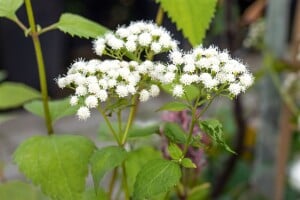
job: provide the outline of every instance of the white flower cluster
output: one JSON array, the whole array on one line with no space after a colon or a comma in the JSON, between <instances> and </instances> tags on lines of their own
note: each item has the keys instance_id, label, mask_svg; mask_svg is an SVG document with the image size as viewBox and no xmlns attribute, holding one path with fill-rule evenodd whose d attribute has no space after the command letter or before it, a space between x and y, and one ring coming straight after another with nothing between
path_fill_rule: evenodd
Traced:
<instances>
[{"instance_id":1,"label":"white flower cluster","mask_svg":"<svg viewBox=\"0 0 300 200\"><path fill-rule=\"evenodd\" d=\"M177 48L177 41L173 40L169 32L162 27L160 27L153 23L149 22L135 22L126 27L122 26L117 29L114 33L107 33L104 37L100 37L94 41L93 48L96 54L100 56L104 54L108 55L112 55L117 57L121 55L125 52L135 53L136 55L144 51L146 54L152 52L153 54L157 54L171 50Z\"/></svg>"},{"instance_id":2,"label":"white flower cluster","mask_svg":"<svg viewBox=\"0 0 300 200\"><path fill-rule=\"evenodd\" d=\"M243 46L247 48L253 48L258 49L258 50L262 48L264 41L265 27L265 23L264 19L260 19L250 25L249 30L247 36L243 42Z\"/></svg>"},{"instance_id":3,"label":"white flower cluster","mask_svg":"<svg viewBox=\"0 0 300 200\"><path fill-rule=\"evenodd\" d=\"M197 86L200 88L204 88L207 94L215 92L223 92L223 94L227 92L231 96L236 96L240 93L245 91L248 87L252 85L253 81L253 77L248 71L245 65L238 61L234 59L230 58L227 52L223 51L223 53L214 47L204 48L201 46L196 48L191 52L185 54L179 51L175 51L171 52L170 57L172 68L175 64L179 71L177 80L179 80L177 84L174 84L173 95L179 97L184 94L184 87L192 84Z\"/></svg>"}]
</instances>

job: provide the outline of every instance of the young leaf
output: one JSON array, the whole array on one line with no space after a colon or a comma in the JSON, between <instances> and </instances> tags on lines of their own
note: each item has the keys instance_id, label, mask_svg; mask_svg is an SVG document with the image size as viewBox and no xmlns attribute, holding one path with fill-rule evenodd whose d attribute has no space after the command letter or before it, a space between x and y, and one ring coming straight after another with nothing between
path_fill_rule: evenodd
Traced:
<instances>
[{"instance_id":1,"label":"young leaf","mask_svg":"<svg viewBox=\"0 0 300 200\"><path fill-rule=\"evenodd\" d=\"M32 88L24 84L11 82L5 82L1 84L0 85L0 110L3 109L8 109L17 107L23 105L24 103L34 99L36 99L41 97L39 92Z\"/></svg>"},{"instance_id":2,"label":"young leaf","mask_svg":"<svg viewBox=\"0 0 300 200\"><path fill-rule=\"evenodd\" d=\"M183 153L181 149L175 144L174 143L170 143L168 147L168 151L170 156L171 156L172 159L177 160L181 159L183 157Z\"/></svg>"},{"instance_id":3,"label":"young leaf","mask_svg":"<svg viewBox=\"0 0 300 200\"><path fill-rule=\"evenodd\" d=\"M207 119L209 120L204 120L199 122L199 127L212 138L215 143L223 147L228 151L232 153L236 153L226 144L223 132L222 124L217 120L213 119Z\"/></svg>"},{"instance_id":4,"label":"young leaf","mask_svg":"<svg viewBox=\"0 0 300 200\"><path fill-rule=\"evenodd\" d=\"M188 168L197 168L195 164L194 164L190 158L184 158L183 160L182 158L181 164L183 167Z\"/></svg>"},{"instance_id":5,"label":"young leaf","mask_svg":"<svg viewBox=\"0 0 300 200\"><path fill-rule=\"evenodd\" d=\"M39 185L44 193L54 199L59 200L71 199L76 200L81 200L85 187L85 182L88 171L88 163L91 155L95 148L94 144L88 139L82 136L70 135L54 135L50 136L34 136L26 140L19 146L14 154L14 160L17 164L21 172L28 178L32 180L34 184Z\"/></svg>"},{"instance_id":6,"label":"young leaf","mask_svg":"<svg viewBox=\"0 0 300 200\"><path fill-rule=\"evenodd\" d=\"M161 152L157 150L152 147L148 146L144 146L140 148L129 153L128 157L125 162L127 176L127 180L129 189L129 193L131 194L133 193L134 183L136 182L136 178L138 173L145 164L151 160L162 158Z\"/></svg>"},{"instance_id":7,"label":"young leaf","mask_svg":"<svg viewBox=\"0 0 300 200\"><path fill-rule=\"evenodd\" d=\"M79 105L77 106L71 106L69 102L69 98L65 98L65 99L50 101L49 102L49 108L51 117L53 122L54 122L66 116L74 115L77 111L79 107ZM27 111L32 113L38 116L43 118L44 116L43 102L40 100L36 100L25 104L24 107Z\"/></svg>"},{"instance_id":8,"label":"young leaf","mask_svg":"<svg viewBox=\"0 0 300 200\"><path fill-rule=\"evenodd\" d=\"M182 129L177 123L167 122L164 127L163 131L166 136L167 136L169 140L175 143L185 144L187 139L187 135L186 134Z\"/></svg>"},{"instance_id":9,"label":"young leaf","mask_svg":"<svg viewBox=\"0 0 300 200\"><path fill-rule=\"evenodd\" d=\"M133 200L140 200L149 198L161 193L169 191L173 187L178 183L181 177L181 171L180 166L176 163L171 161L160 159L156 159L158 160L153 160L144 165L138 174L136 180L134 187Z\"/></svg>"},{"instance_id":10,"label":"young leaf","mask_svg":"<svg viewBox=\"0 0 300 200\"><path fill-rule=\"evenodd\" d=\"M175 101L173 102L169 102L167 103L157 110L158 111L168 110L169 111L180 111L185 110L189 108L188 105L187 105L184 103Z\"/></svg>"},{"instance_id":11,"label":"young leaf","mask_svg":"<svg viewBox=\"0 0 300 200\"><path fill-rule=\"evenodd\" d=\"M176 25L178 30L182 30L184 35L190 42L193 46L200 45L205 35L205 33L208 28L214 14L217 0L171 0L173 1L167 0L155 0L160 3L162 7L167 13L171 19Z\"/></svg>"},{"instance_id":12,"label":"young leaf","mask_svg":"<svg viewBox=\"0 0 300 200\"><path fill-rule=\"evenodd\" d=\"M13 20L17 18L16 17L15 13L23 3L24 0L1 0L0 3L0 17L6 17Z\"/></svg>"},{"instance_id":13,"label":"young leaf","mask_svg":"<svg viewBox=\"0 0 300 200\"><path fill-rule=\"evenodd\" d=\"M102 35L108 31L109 30L99 24L96 23L78 15L73 14L69 13L65 13L63 14L62 14L57 24L56 25L58 29L73 36L76 36L86 38L96 38Z\"/></svg>"},{"instance_id":14,"label":"young leaf","mask_svg":"<svg viewBox=\"0 0 300 200\"><path fill-rule=\"evenodd\" d=\"M122 164L122 163L126 158L127 157L127 153L123 148L115 146L110 146L98 150L92 155L91 160L91 165L93 178L95 187L98 186L100 181L105 174L107 172Z\"/></svg>"},{"instance_id":15,"label":"young leaf","mask_svg":"<svg viewBox=\"0 0 300 200\"><path fill-rule=\"evenodd\" d=\"M49 200L49 198L44 195L39 189L30 184L25 183L20 181L10 181L3 184L0 184L0 199L3 200L18 200L22 199L31 200Z\"/></svg>"}]
</instances>

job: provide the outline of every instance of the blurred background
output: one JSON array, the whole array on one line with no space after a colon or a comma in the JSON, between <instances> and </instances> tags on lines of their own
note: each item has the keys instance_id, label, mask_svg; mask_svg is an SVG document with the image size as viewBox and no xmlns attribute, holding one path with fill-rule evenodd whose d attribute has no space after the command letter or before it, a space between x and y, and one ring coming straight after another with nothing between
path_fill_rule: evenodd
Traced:
<instances>
[{"instance_id":1,"label":"blurred background","mask_svg":"<svg viewBox=\"0 0 300 200\"><path fill-rule=\"evenodd\" d=\"M206 36L203 46L215 45L222 49L227 49L233 57L241 59L255 75L255 84L248 92L231 101L221 98L216 101L209 111L209 115L215 116L223 123L226 139L238 155L231 154L219 148L212 149L198 156L201 161L201 167L197 173L201 181L210 183L210 193L212 199L289 199L300 199L300 120L299 116L300 96L300 1L294 0L219 0L214 17ZM128 24L132 21L141 20L154 20L159 6L152 0L56 0L46 1L32 0L37 23L43 27L56 22L62 12L72 12L83 16L111 29L123 24ZM39 89L38 73L31 38L25 38L23 32L9 20L0 19L0 70L4 70L6 74L6 80L25 83L35 88ZM64 74L72 61L79 57L90 59L95 57L90 40L73 38L58 31L52 31L40 37L44 55L48 78L49 96L54 99L69 95L57 87L55 80L60 74ZM10 121L0 122L0 182L16 179L24 179L15 166L11 161L11 155L20 142L31 135L43 133L45 128L42 120L27 113L20 108L0 112L11 115ZM100 115L86 122L78 122L75 117L69 117L62 120L56 125L56 130L63 133L72 132L83 133L94 139L98 137ZM138 115L140 120L156 120L161 116L154 112L158 103L168 101L167 95L159 99L153 99L147 107L143 107ZM188 50L192 47L166 15L162 25L168 29L181 44L182 49ZM20 19L28 24L24 6L17 13Z\"/></svg>"}]
</instances>

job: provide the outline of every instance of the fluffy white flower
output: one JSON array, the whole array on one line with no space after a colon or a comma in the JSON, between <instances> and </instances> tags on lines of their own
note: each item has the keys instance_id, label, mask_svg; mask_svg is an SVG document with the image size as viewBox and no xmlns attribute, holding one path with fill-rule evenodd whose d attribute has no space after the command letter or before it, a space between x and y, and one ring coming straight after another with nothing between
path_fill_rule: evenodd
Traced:
<instances>
[{"instance_id":1,"label":"fluffy white flower","mask_svg":"<svg viewBox=\"0 0 300 200\"><path fill-rule=\"evenodd\" d=\"M120 98L124 98L124 97L128 96L128 90L126 86L124 85L117 85L116 90L116 92Z\"/></svg>"},{"instance_id":2,"label":"fluffy white flower","mask_svg":"<svg viewBox=\"0 0 300 200\"><path fill-rule=\"evenodd\" d=\"M137 48L136 42L131 40L127 41L125 44L125 48L130 52L134 52Z\"/></svg>"},{"instance_id":3,"label":"fluffy white flower","mask_svg":"<svg viewBox=\"0 0 300 200\"><path fill-rule=\"evenodd\" d=\"M151 85L150 90L151 91L149 91L151 96L154 97L158 96L160 92L160 90L158 86L156 85Z\"/></svg>"},{"instance_id":4,"label":"fluffy white flower","mask_svg":"<svg viewBox=\"0 0 300 200\"><path fill-rule=\"evenodd\" d=\"M100 79L98 82L99 86L103 89L106 90L108 87L108 81L105 79Z\"/></svg>"},{"instance_id":5,"label":"fluffy white flower","mask_svg":"<svg viewBox=\"0 0 300 200\"><path fill-rule=\"evenodd\" d=\"M231 94L235 96L237 96L242 90L242 88L240 84L236 83L232 83L232 85L231 83L228 89Z\"/></svg>"},{"instance_id":6,"label":"fluffy white flower","mask_svg":"<svg viewBox=\"0 0 300 200\"><path fill-rule=\"evenodd\" d=\"M107 39L107 43L112 49L117 50L121 49L123 47L124 43L123 41L117 38L113 35L111 36Z\"/></svg>"},{"instance_id":7,"label":"fluffy white flower","mask_svg":"<svg viewBox=\"0 0 300 200\"><path fill-rule=\"evenodd\" d=\"M211 89L217 85L218 83L218 81L217 80L212 78L212 76L208 73L202 73L199 77L199 79L203 84L206 88Z\"/></svg>"},{"instance_id":8,"label":"fluffy white flower","mask_svg":"<svg viewBox=\"0 0 300 200\"><path fill-rule=\"evenodd\" d=\"M300 191L300 162L299 160L292 164L291 168L290 166L289 177L289 182L290 182L292 187L299 191Z\"/></svg>"},{"instance_id":9,"label":"fluffy white flower","mask_svg":"<svg viewBox=\"0 0 300 200\"><path fill-rule=\"evenodd\" d=\"M141 34L140 34L138 38L138 41L141 46L147 46L151 43L152 39L152 37L149 33L145 32Z\"/></svg>"},{"instance_id":10,"label":"fluffy white flower","mask_svg":"<svg viewBox=\"0 0 300 200\"><path fill-rule=\"evenodd\" d=\"M70 105L73 106L77 105L78 103L78 97L76 96L72 96L70 99Z\"/></svg>"},{"instance_id":11,"label":"fluffy white flower","mask_svg":"<svg viewBox=\"0 0 300 200\"><path fill-rule=\"evenodd\" d=\"M136 93L136 89L134 85L132 84L128 84L130 85L126 85L128 92L132 95L134 95Z\"/></svg>"},{"instance_id":12,"label":"fluffy white flower","mask_svg":"<svg viewBox=\"0 0 300 200\"><path fill-rule=\"evenodd\" d=\"M189 85L193 82L193 78L192 80L191 75L187 74L183 74L180 78L180 82L184 85Z\"/></svg>"},{"instance_id":13,"label":"fluffy white flower","mask_svg":"<svg viewBox=\"0 0 300 200\"><path fill-rule=\"evenodd\" d=\"M93 46L94 51L97 55L102 56L105 49L105 42L104 38L97 38L95 41L94 39Z\"/></svg>"},{"instance_id":14,"label":"fluffy white flower","mask_svg":"<svg viewBox=\"0 0 300 200\"><path fill-rule=\"evenodd\" d=\"M66 78L62 77L63 78L58 78L57 83L59 87L60 88L64 88L68 85L67 84Z\"/></svg>"},{"instance_id":15,"label":"fluffy white flower","mask_svg":"<svg viewBox=\"0 0 300 200\"><path fill-rule=\"evenodd\" d=\"M122 27L121 27L116 30L116 34L122 38L127 38L130 34L130 33L126 28Z\"/></svg>"},{"instance_id":16,"label":"fluffy white flower","mask_svg":"<svg viewBox=\"0 0 300 200\"><path fill-rule=\"evenodd\" d=\"M216 78L219 82L223 84L224 83L228 82L230 83L235 81L236 79L234 75L232 74L227 73L223 72L219 72L221 73L217 73Z\"/></svg>"},{"instance_id":17,"label":"fluffy white flower","mask_svg":"<svg viewBox=\"0 0 300 200\"><path fill-rule=\"evenodd\" d=\"M195 71L196 68L194 64L193 63L189 63L187 64L183 67L183 71L186 72L190 72L190 73Z\"/></svg>"},{"instance_id":18,"label":"fluffy white flower","mask_svg":"<svg viewBox=\"0 0 300 200\"><path fill-rule=\"evenodd\" d=\"M178 51L174 51L170 53L170 58L173 64L174 63L176 65L181 65L184 61L183 56L182 58L182 53Z\"/></svg>"},{"instance_id":19,"label":"fluffy white flower","mask_svg":"<svg viewBox=\"0 0 300 200\"><path fill-rule=\"evenodd\" d=\"M164 74L162 82L165 83L169 83L173 82L173 81L175 78L175 73L171 72L168 72Z\"/></svg>"},{"instance_id":20,"label":"fluffy white flower","mask_svg":"<svg viewBox=\"0 0 300 200\"><path fill-rule=\"evenodd\" d=\"M85 100L85 103L88 108L94 108L98 106L98 100L96 96L92 95L88 96Z\"/></svg>"},{"instance_id":21,"label":"fluffy white flower","mask_svg":"<svg viewBox=\"0 0 300 200\"><path fill-rule=\"evenodd\" d=\"M98 83L90 83L88 86L88 92L92 93L93 94L97 94L99 92L100 88Z\"/></svg>"},{"instance_id":22,"label":"fluffy white flower","mask_svg":"<svg viewBox=\"0 0 300 200\"><path fill-rule=\"evenodd\" d=\"M162 46L157 42L153 42L151 45L151 50L155 53L157 53L161 52L162 48Z\"/></svg>"},{"instance_id":23,"label":"fluffy white flower","mask_svg":"<svg viewBox=\"0 0 300 200\"><path fill-rule=\"evenodd\" d=\"M75 90L75 94L79 96L85 96L87 93L87 88L83 86L78 86Z\"/></svg>"},{"instance_id":24,"label":"fluffy white flower","mask_svg":"<svg viewBox=\"0 0 300 200\"><path fill-rule=\"evenodd\" d=\"M175 66L177 65L172 64L167 66L167 71L172 72L174 72L178 70L179 69Z\"/></svg>"},{"instance_id":25,"label":"fluffy white flower","mask_svg":"<svg viewBox=\"0 0 300 200\"><path fill-rule=\"evenodd\" d=\"M150 94L147 90L143 89L139 94L140 94L139 99L141 102L144 102L148 100L150 96Z\"/></svg>"},{"instance_id":26,"label":"fluffy white flower","mask_svg":"<svg viewBox=\"0 0 300 200\"><path fill-rule=\"evenodd\" d=\"M105 90L100 90L96 93L97 99L98 97L101 102L105 102L107 100L108 96L107 91Z\"/></svg>"},{"instance_id":27,"label":"fluffy white flower","mask_svg":"<svg viewBox=\"0 0 300 200\"><path fill-rule=\"evenodd\" d=\"M173 89L173 96L177 97L181 97L182 96L184 92L183 87L182 85L175 85Z\"/></svg>"},{"instance_id":28,"label":"fluffy white flower","mask_svg":"<svg viewBox=\"0 0 300 200\"><path fill-rule=\"evenodd\" d=\"M85 120L90 117L90 111L87 107L83 106L79 108L77 112L77 115L80 120Z\"/></svg>"},{"instance_id":29,"label":"fluffy white flower","mask_svg":"<svg viewBox=\"0 0 300 200\"><path fill-rule=\"evenodd\" d=\"M244 74L239 77L239 78L241 85L246 86L244 87L248 87L252 85L253 83L253 76L251 74L247 73Z\"/></svg>"}]
</instances>

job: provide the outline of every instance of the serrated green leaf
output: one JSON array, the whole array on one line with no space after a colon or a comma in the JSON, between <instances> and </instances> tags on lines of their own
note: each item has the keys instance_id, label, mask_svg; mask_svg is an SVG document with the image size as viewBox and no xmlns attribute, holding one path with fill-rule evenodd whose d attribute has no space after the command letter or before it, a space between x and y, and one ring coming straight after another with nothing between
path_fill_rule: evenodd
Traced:
<instances>
[{"instance_id":1,"label":"serrated green leaf","mask_svg":"<svg viewBox=\"0 0 300 200\"><path fill-rule=\"evenodd\" d=\"M183 87L185 95L179 98L182 99L191 101L197 98L200 94L199 90L196 86L192 85L188 85ZM173 85L171 84L165 84L161 86L163 90L169 94L171 94L172 96L173 90Z\"/></svg>"},{"instance_id":2,"label":"serrated green leaf","mask_svg":"<svg viewBox=\"0 0 300 200\"><path fill-rule=\"evenodd\" d=\"M182 158L181 164L183 167L188 168L198 168L196 166L190 158L184 158L183 160Z\"/></svg>"},{"instance_id":3,"label":"serrated green leaf","mask_svg":"<svg viewBox=\"0 0 300 200\"><path fill-rule=\"evenodd\" d=\"M63 200L68 199L77 200L81 200L85 187L85 180L88 173L88 165L90 157L95 148L94 144L88 139L86 137L73 135L53 135L49 136L34 136L26 140L18 147L13 156L15 162L19 167L20 171L28 178L32 180L34 184L39 185L44 193L55 200Z\"/></svg>"},{"instance_id":4,"label":"serrated green leaf","mask_svg":"<svg viewBox=\"0 0 300 200\"><path fill-rule=\"evenodd\" d=\"M173 1L167 0L155 0L160 3L162 7L167 13L170 18L176 25L178 30L182 30L184 36L188 39L190 43L194 46L201 44L207 30L214 15L217 0L171 0Z\"/></svg>"},{"instance_id":5,"label":"serrated green leaf","mask_svg":"<svg viewBox=\"0 0 300 200\"><path fill-rule=\"evenodd\" d=\"M172 159L177 160L181 159L183 157L183 153L181 149L175 144L174 143L170 143L168 147L168 151L170 156L171 156Z\"/></svg>"},{"instance_id":6,"label":"serrated green leaf","mask_svg":"<svg viewBox=\"0 0 300 200\"><path fill-rule=\"evenodd\" d=\"M49 200L49 198L44 195L39 189L30 184L24 182L18 181L10 181L0 185L0 199L3 200L18 200L22 199L31 200Z\"/></svg>"},{"instance_id":7,"label":"serrated green leaf","mask_svg":"<svg viewBox=\"0 0 300 200\"><path fill-rule=\"evenodd\" d=\"M56 25L58 29L73 36L76 36L86 38L96 38L102 35L108 31L109 30L95 22L89 20L81 16L74 14L69 13L65 13L63 14L62 14L57 24Z\"/></svg>"},{"instance_id":8,"label":"serrated green leaf","mask_svg":"<svg viewBox=\"0 0 300 200\"><path fill-rule=\"evenodd\" d=\"M0 85L0 110L3 109L8 109L18 107L31 100L36 99L41 97L40 93L36 90L24 84L12 82L5 82L1 84Z\"/></svg>"},{"instance_id":9,"label":"serrated green leaf","mask_svg":"<svg viewBox=\"0 0 300 200\"><path fill-rule=\"evenodd\" d=\"M165 135L167 136L169 140L175 143L184 144L186 143L187 137L186 133L183 131L182 127L180 127L177 123L167 122L165 125L163 130Z\"/></svg>"},{"instance_id":10,"label":"serrated green leaf","mask_svg":"<svg viewBox=\"0 0 300 200\"><path fill-rule=\"evenodd\" d=\"M0 17L6 17L13 20L17 18L16 17L15 13L23 3L24 0L1 0L0 3Z\"/></svg>"},{"instance_id":11,"label":"serrated green leaf","mask_svg":"<svg viewBox=\"0 0 300 200\"><path fill-rule=\"evenodd\" d=\"M181 177L181 171L180 166L176 163L171 161L160 159L150 161L144 165L138 174L136 180L134 187L133 200L141 200L149 198L161 193L169 191L173 187L178 183Z\"/></svg>"},{"instance_id":12,"label":"serrated green leaf","mask_svg":"<svg viewBox=\"0 0 300 200\"><path fill-rule=\"evenodd\" d=\"M226 143L223 132L223 128L221 123L218 120L214 119L207 119L209 120L204 120L199 122L199 126L204 132L210 136L215 143L223 147L228 151L232 153L235 153Z\"/></svg>"},{"instance_id":13,"label":"serrated green leaf","mask_svg":"<svg viewBox=\"0 0 300 200\"><path fill-rule=\"evenodd\" d=\"M53 122L54 122L62 118L67 116L74 115L77 111L79 107L79 105L77 106L71 106L69 102L69 98L65 98L65 99L50 101L49 102L49 108L52 121ZM43 102L40 100L35 100L31 102L25 104L24 107L27 111L32 113L40 117L44 118L45 114L44 116Z\"/></svg>"},{"instance_id":14,"label":"serrated green leaf","mask_svg":"<svg viewBox=\"0 0 300 200\"><path fill-rule=\"evenodd\" d=\"M91 160L91 164L92 172L94 183L95 186L98 187L100 181L107 172L113 169L118 166L120 166L127 156L127 152L123 148L115 146L110 146L98 150L92 155Z\"/></svg>"},{"instance_id":15,"label":"serrated green leaf","mask_svg":"<svg viewBox=\"0 0 300 200\"><path fill-rule=\"evenodd\" d=\"M131 138L136 137L143 137L151 135L159 132L159 125L157 124L145 126L140 126L136 124L135 123L129 131L128 136L129 137Z\"/></svg>"},{"instance_id":16,"label":"serrated green leaf","mask_svg":"<svg viewBox=\"0 0 300 200\"><path fill-rule=\"evenodd\" d=\"M188 200L193 200L208 199L210 192L210 185L209 183L205 183L200 185L199 185L191 189L191 190L188 195Z\"/></svg>"},{"instance_id":17,"label":"serrated green leaf","mask_svg":"<svg viewBox=\"0 0 300 200\"><path fill-rule=\"evenodd\" d=\"M157 110L158 111L165 111L163 110L172 111L180 111L185 110L189 108L188 105L187 105L184 103L175 101L173 102L169 102L167 103Z\"/></svg>"},{"instance_id":18,"label":"serrated green leaf","mask_svg":"<svg viewBox=\"0 0 300 200\"><path fill-rule=\"evenodd\" d=\"M4 70L0 70L0 82L4 80L7 76L7 74Z\"/></svg>"},{"instance_id":19,"label":"serrated green leaf","mask_svg":"<svg viewBox=\"0 0 300 200\"><path fill-rule=\"evenodd\" d=\"M151 160L162 158L161 152L157 150L152 147L148 146L143 146L143 147L136 150L130 152L125 162L127 176L127 180L129 189L129 193L132 194L133 192L134 184L136 180L136 177L138 173L145 164Z\"/></svg>"}]
</instances>

